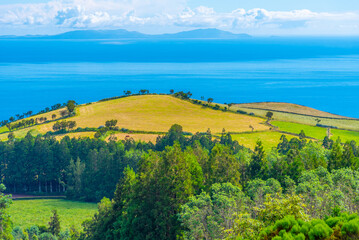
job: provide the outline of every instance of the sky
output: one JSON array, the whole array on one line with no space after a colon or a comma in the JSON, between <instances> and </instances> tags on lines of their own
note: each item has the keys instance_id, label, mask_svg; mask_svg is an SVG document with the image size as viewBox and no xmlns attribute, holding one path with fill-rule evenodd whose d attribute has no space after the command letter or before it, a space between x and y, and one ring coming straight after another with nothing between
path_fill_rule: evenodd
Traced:
<instances>
[{"instance_id":1,"label":"sky","mask_svg":"<svg viewBox=\"0 0 359 240\"><path fill-rule=\"evenodd\" d=\"M359 36L359 0L353 0L209 0L0 0L0 35L54 34L74 30L101 29L124 29L153 34L177 32L201 28L216 28L237 33L245 33L258 36Z\"/></svg>"}]
</instances>

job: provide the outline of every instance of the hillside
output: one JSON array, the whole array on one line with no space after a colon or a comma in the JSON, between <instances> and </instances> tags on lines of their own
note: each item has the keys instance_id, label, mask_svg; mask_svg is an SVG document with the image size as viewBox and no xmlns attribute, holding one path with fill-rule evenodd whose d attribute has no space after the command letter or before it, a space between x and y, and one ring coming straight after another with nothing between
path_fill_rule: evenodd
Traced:
<instances>
[{"instance_id":1,"label":"hillside","mask_svg":"<svg viewBox=\"0 0 359 240\"><path fill-rule=\"evenodd\" d=\"M340 138L345 141L350 140L359 141L359 121L355 120L339 116L303 106L284 103L258 103L240 104L231 106L229 111L224 111L225 104L218 104L222 107L218 110L211 109L217 104L212 103L210 108L168 95L137 95L85 104L77 106L75 116L65 119L69 121L76 121L76 128L81 128L81 131L55 134L56 139L60 140L65 136L72 138L94 137L96 129L105 125L106 120L117 119L117 126L121 131L108 132L102 139L109 140L110 135L120 140L130 138L147 142L155 142L158 136L165 133L174 124L180 124L185 132L194 133L210 130L215 137L219 137L223 129L232 133L232 137L242 145L253 149L257 140L261 140L267 151L278 145L282 134L286 134L288 138L296 137L302 129L308 137L312 139L322 140L327 134L327 129L315 126L319 118L322 124L338 127L331 130L332 138ZM33 116L29 118L47 118L47 121L27 128L17 129L14 132L16 138L22 138L30 131L32 135L43 134L52 131L53 125L58 121L62 121L60 112L64 109L60 109L43 114ZM277 128L273 129L265 123L265 115L270 109L274 114L271 124ZM7 141L9 132L5 126L0 129L0 141ZM241 110L241 114L236 111Z\"/></svg>"},{"instance_id":2,"label":"hillside","mask_svg":"<svg viewBox=\"0 0 359 240\"><path fill-rule=\"evenodd\" d=\"M76 110L76 116L66 119L77 122L77 127L86 128L86 127L97 128L104 125L107 120L116 119L118 122L117 127L132 130L150 132L165 132L174 124L179 124L183 126L184 131L193 133L200 132L205 132L209 128L214 133L221 133L223 129L232 132L244 132L251 131L249 125L253 126L255 130L262 131L270 128L262 123L265 121L262 118L228 112L218 111L200 106L168 95L145 95L143 96L133 96L107 101L99 102L78 106ZM15 132L15 137L23 137L30 130L36 134L51 131L55 121L52 121L16 131ZM48 113L36 116L37 118L45 116L49 119L53 112ZM0 139L6 138L7 133L0 135ZM59 110L57 110L55 115L59 116ZM6 127L3 127L0 131L4 131Z\"/></svg>"},{"instance_id":3,"label":"hillside","mask_svg":"<svg viewBox=\"0 0 359 240\"><path fill-rule=\"evenodd\" d=\"M243 108L256 109L268 110L281 112L292 113L296 114L312 116L328 118L349 119L351 118L347 117L346 117L322 111L312 108L296 104L289 103L275 102L259 102L257 103L250 103L236 104L235 106Z\"/></svg>"}]
</instances>

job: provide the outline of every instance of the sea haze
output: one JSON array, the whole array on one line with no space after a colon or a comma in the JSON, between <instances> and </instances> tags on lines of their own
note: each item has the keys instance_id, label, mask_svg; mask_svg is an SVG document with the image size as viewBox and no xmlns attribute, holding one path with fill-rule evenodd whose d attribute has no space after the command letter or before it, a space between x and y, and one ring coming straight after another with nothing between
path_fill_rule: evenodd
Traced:
<instances>
[{"instance_id":1,"label":"sea haze","mask_svg":"<svg viewBox=\"0 0 359 240\"><path fill-rule=\"evenodd\" d=\"M0 81L1 85L0 104L0 119L5 119L16 114L31 110L35 112L59 102L73 99L80 103L95 101L103 98L121 95L125 89L135 92L141 89L148 89L152 92L168 93L170 89L192 91L194 98L213 97L215 102L243 102L276 101L297 103L333 113L359 118L359 110L357 106L359 85L359 38L249 38L232 40L61 40L39 39L0 39Z\"/></svg>"}]
</instances>

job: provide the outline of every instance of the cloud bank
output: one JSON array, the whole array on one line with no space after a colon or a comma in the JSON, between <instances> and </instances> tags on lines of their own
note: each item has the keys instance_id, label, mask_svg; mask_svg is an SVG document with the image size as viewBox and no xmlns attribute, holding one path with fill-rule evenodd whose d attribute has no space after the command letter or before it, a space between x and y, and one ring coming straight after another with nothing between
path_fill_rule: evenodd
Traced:
<instances>
[{"instance_id":1,"label":"cloud bank","mask_svg":"<svg viewBox=\"0 0 359 240\"><path fill-rule=\"evenodd\" d=\"M192 9L186 6L186 0L174 0L170 1L164 0L55 0L47 3L35 4L22 4L0 5L0 28L4 30L0 34L17 30L19 32L29 30L33 31L37 29L57 31L59 32L74 29L112 29L121 28L144 31L148 33L158 33L162 31L172 32L197 28L217 28L238 33L247 33L257 35L315 35L319 34L332 35L357 35L359 28L359 12L353 12L336 13L314 12L305 9L289 11L270 11L258 8L246 10L241 8L228 12L217 12L213 9L203 6Z\"/></svg>"}]
</instances>

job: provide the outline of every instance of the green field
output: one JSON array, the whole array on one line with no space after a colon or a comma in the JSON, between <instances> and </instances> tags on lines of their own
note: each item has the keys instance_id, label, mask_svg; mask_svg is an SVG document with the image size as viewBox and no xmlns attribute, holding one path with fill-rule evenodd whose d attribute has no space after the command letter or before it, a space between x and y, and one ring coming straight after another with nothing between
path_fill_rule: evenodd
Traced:
<instances>
[{"instance_id":1,"label":"green field","mask_svg":"<svg viewBox=\"0 0 359 240\"><path fill-rule=\"evenodd\" d=\"M303 130L307 136L318 139L319 140L323 140L324 138L327 134L327 130L328 129L319 127L306 125L302 124L288 122L274 121L271 123L275 126L279 127L279 130L282 131L298 134ZM355 131L351 131L335 129L331 129L331 139L332 139L336 140L339 136L341 138L342 142L354 140L354 141L359 142L359 132Z\"/></svg>"},{"instance_id":2,"label":"green field","mask_svg":"<svg viewBox=\"0 0 359 240\"><path fill-rule=\"evenodd\" d=\"M74 201L70 201L61 199L49 199L45 200L15 200L9 209L9 213L14 224L14 226L19 226L23 228L30 227L34 225L47 225L49 221L52 214L52 210L57 210L60 217L62 230L75 226L78 229L82 228L81 223L87 219L91 219L94 214L97 210L97 205L93 203L87 203Z\"/></svg>"},{"instance_id":3,"label":"green field","mask_svg":"<svg viewBox=\"0 0 359 240\"><path fill-rule=\"evenodd\" d=\"M270 151L273 147L277 147L277 146L280 141L281 136L285 134L288 139L295 137L295 136L273 131L268 131L264 132L255 132L251 133L235 134L231 135L233 140L236 140L242 145L253 150L254 150L256 144L258 140L261 140L264 148L266 151Z\"/></svg>"},{"instance_id":4,"label":"green field","mask_svg":"<svg viewBox=\"0 0 359 240\"><path fill-rule=\"evenodd\" d=\"M327 130L324 128L313 126L296 123L277 121L272 121L271 124L279 128L280 131L288 132L296 134L298 134L303 130L306 135L306 136L314 138L319 140L323 140L326 135Z\"/></svg>"}]
</instances>

